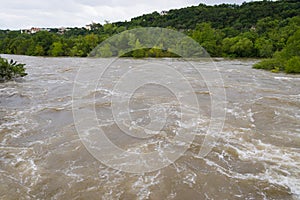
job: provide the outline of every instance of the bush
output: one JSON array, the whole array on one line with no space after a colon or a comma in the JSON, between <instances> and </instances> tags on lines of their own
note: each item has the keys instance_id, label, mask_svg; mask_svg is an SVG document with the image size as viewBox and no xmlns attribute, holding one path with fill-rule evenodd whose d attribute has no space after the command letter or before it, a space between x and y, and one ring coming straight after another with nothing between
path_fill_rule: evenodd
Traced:
<instances>
[{"instance_id":1,"label":"bush","mask_svg":"<svg viewBox=\"0 0 300 200\"><path fill-rule=\"evenodd\" d=\"M293 35L288 38L288 40L287 44L285 48L278 52L274 53L274 57L271 59L267 59L260 62L254 65L253 67L257 69L264 69L274 71L272 72L284 71L287 73L300 73L300 29L293 34Z\"/></svg>"},{"instance_id":2,"label":"bush","mask_svg":"<svg viewBox=\"0 0 300 200\"><path fill-rule=\"evenodd\" d=\"M287 61L285 71L287 73L300 73L300 58L299 56L295 56L293 57Z\"/></svg>"},{"instance_id":3,"label":"bush","mask_svg":"<svg viewBox=\"0 0 300 200\"><path fill-rule=\"evenodd\" d=\"M281 62L276 59L265 59L258 63L254 64L253 68L257 69L274 70L283 71L284 69L284 67Z\"/></svg>"},{"instance_id":4,"label":"bush","mask_svg":"<svg viewBox=\"0 0 300 200\"><path fill-rule=\"evenodd\" d=\"M12 60L10 60L10 62L6 59L0 57L0 80L1 82L11 80L19 77L23 77L27 75L27 73L25 73L25 67L24 69L25 64L21 64L16 62Z\"/></svg>"}]
</instances>

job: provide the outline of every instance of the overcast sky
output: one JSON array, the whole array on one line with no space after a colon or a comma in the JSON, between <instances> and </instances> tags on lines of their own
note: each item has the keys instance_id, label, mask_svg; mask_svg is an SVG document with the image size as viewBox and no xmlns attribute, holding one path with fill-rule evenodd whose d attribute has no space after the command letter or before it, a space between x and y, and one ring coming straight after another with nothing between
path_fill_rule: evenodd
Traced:
<instances>
[{"instance_id":1,"label":"overcast sky","mask_svg":"<svg viewBox=\"0 0 300 200\"><path fill-rule=\"evenodd\" d=\"M186 7L203 3L210 5L225 3L232 3L240 4L246 1L252 1L250 0L0 0L0 29L21 29L35 27L76 27L82 27L92 22L95 22L103 24L105 20L112 22L129 20L134 17L155 11L170 10L170 9Z\"/></svg>"}]
</instances>

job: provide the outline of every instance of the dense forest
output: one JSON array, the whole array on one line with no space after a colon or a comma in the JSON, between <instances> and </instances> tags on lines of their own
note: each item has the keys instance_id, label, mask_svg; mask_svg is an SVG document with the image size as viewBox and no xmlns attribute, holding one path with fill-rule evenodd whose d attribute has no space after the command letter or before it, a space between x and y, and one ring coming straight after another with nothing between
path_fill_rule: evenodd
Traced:
<instances>
[{"instance_id":1,"label":"dense forest","mask_svg":"<svg viewBox=\"0 0 300 200\"><path fill-rule=\"evenodd\" d=\"M209 6L202 4L195 6L167 11L161 13L155 12L134 18L129 21L103 24L93 23L89 29L85 28L68 28L63 32L59 32L58 29L49 29L32 34L22 33L19 29L18 31L0 30L0 53L40 56L76 56L85 57L101 42L113 35L128 30L139 27L162 27L177 30L191 37L207 50L210 55L214 57L242 57L271 58L256 66L256 68L268 68L274 71L284 70L288 72L299 72L296 70L286 70L287 63L290 62L289 66L296 62L300 63L300 46L299 42L300 16L300 1L286 1L282 0L278 1L260 1L245 3L241 5L221 4L222 5ZM176 56L166 51L162 51L157 48L163 49L163 42L157 44L155 49L145 49L144 52L126 54L126 56L132 56L136 57L151 56L157 57L168 56ZM138 39L132 38L126 44L135 48L139 43ZM113 50L107 45L105 55L110 56L114 55Z\"/></svg>"}]
</instances>

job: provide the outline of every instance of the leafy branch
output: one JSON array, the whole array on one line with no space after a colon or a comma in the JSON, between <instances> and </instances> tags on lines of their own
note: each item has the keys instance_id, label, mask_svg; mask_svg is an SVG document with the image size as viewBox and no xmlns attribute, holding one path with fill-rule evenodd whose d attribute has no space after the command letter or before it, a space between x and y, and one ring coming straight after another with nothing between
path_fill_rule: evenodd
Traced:
<instances>
[{"instance_id":1,"label":"leafy branch","mask_svg":"<svg viewBox=\"0 0 300 200\"><path fill-rule=\"evenodd\" d=\"M27 75L27 73L25 73L25 67L24 69L25 64L17 63L17 62L12 60L12 58L9 62L7 59L3 58L0 57L0 81L2 82L11 80L19 77L23 77Z\"/></svg>"}]
</instances>

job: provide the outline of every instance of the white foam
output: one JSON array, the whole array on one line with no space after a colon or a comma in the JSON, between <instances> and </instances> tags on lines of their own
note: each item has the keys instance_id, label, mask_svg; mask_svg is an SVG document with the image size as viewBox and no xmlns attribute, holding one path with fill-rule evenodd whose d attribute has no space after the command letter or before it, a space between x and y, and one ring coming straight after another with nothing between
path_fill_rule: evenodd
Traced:
<instances>
[{"instance_id":1,"label":"white foam","mask_svg":"<svg viewBox=\"0 0 300 200\"><path fill-rule=\"evenodd\" d=\"M242 143L232 144L228 144L227 146L236 150L237 153L240 160L254 162L263 163L266 170L258 174L254 174L248 173L245 174L236 172L226 168L222 167L213 161L205 159L206 163L210 166L216 167L218 172L231 178L244 179L253 179L266 181L270 183L280 185L284 187L289 188L293 194L300 198L300 184L299 180L300 162L300 154L297 149L291 148L284 148L276 146L270 144L266 144L259 140L252 140L252 143L244 141ZM222 159L222 154L218 157Z\"/></svg>"},{"instance_id":2,"label":"white foam","mask_svg":"<svg viewBox=\"0 0 300 200\"><path fill-rule=\"evenodd\" d=\"M188 186L192 188L196 183L197 174L193 172L191 172L187 174L183 179L183 183L188 185L190 185Z\"/></svg>"},{"instance_id":3,"label":"white foam","mask_svg":"<svg viewBox=\"0 0 300 200\"><path fill-rule=\"evenodd\" d=\"M136 193L138 197L138 199L142 200L145 199L149 199L151 192L150 187L154 185L159 184L159 175L162 173L159 171L154 175L147 175L139 176L136 182L134 184L133 182L132 188Z\"/></svg>"},{"instance_id":4,"label":"white foam","mask_svg":"<svg viewBox=\"0 0 300 200\"><path fill-rule=\"evenodd\" d=\"M300 78L298 77L274 77L274 79L279 80L300 80Z\"/></svg>"}]
</instances>

